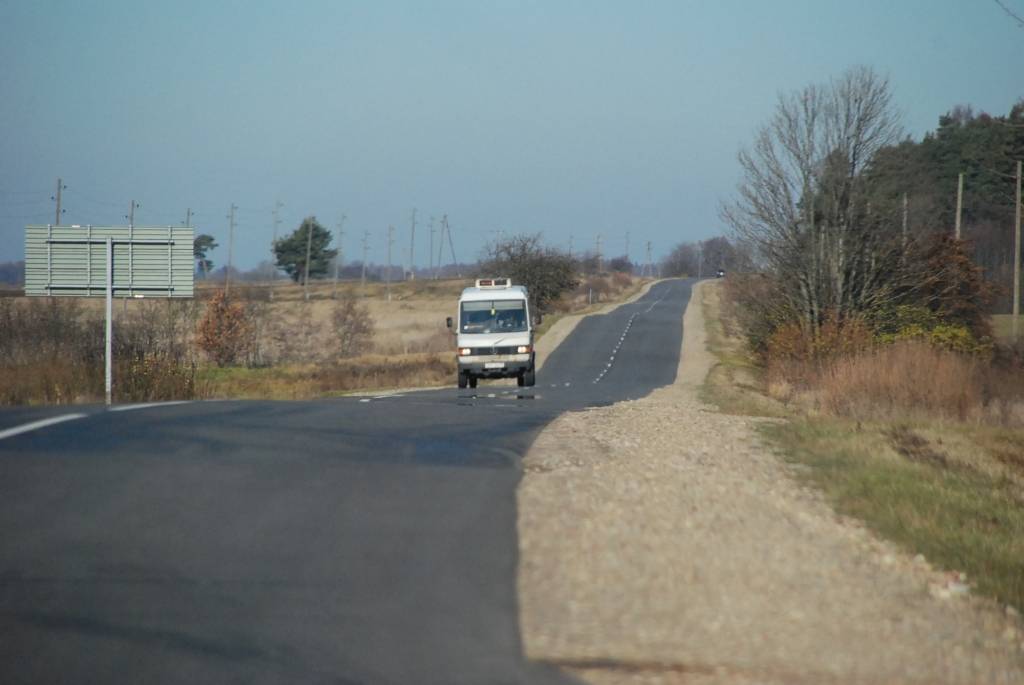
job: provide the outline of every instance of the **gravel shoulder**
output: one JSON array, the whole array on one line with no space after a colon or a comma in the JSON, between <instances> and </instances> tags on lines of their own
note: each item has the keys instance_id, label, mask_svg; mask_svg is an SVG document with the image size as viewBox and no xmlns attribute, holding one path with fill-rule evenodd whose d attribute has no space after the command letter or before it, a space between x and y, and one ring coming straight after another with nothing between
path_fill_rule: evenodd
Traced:
<instances>
[{"instance_id":1,"label":"gravel shoulder","mask_svg":"<svg viewBox=\"0 0 1024 685\"><path fill-rule=\"evenodd\" d=\"M798 484L789 467L758 440L755 419L720 414L698 400L697 390L714 361L706 347L698 284L684 319L683 354L676 383L639 400L562 416L543 431L524 460L524 475L518 491L520 562L518 585L523 646L528 658L558 664L589 683L1024 683L1024 645L1019 621L983 598L974 597L957 577L932 569L924 558L912 558L850 520L839 518L817 493Z\"/></svg>"}]
</instances>

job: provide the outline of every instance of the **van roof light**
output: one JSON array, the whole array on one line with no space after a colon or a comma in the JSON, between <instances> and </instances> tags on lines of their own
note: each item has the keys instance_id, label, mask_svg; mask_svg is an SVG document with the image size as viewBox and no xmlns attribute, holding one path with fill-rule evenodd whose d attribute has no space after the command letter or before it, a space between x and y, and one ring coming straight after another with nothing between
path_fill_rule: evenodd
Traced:
<instances>
[{"instance_id":1,"label":"van roof light","mask_svg":"<svg viewBox=\"0 0 1024 685\"><path fill-rule=\"evenodd\" d=\"M476 288L487 289L508 288L512 286L509 278L490 278L486 279L476 279Z\"/></svg>"}]
</instances>

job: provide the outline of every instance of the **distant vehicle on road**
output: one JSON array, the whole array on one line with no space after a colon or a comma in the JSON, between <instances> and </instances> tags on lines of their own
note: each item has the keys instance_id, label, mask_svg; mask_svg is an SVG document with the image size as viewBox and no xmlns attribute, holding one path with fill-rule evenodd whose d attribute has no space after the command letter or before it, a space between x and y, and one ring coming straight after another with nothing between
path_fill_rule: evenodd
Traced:
<instances>
[{"instance_id":1,"label":"distant vehicle on road","mask_svg":"<svg viewBox=\"0 0 1024 685\"><path fill-rule=\"evenodd\" d=\"M725 277L725 273L724 269L718 269L716 273L716 277L719 278L723 278Z\"/></svg>"},{"instance_id":2,"label":"distant vehicle on road","mask_svg":"<svg viewBox=\"0 0 1024 685\"><path fill-rule=\"evenodd\" d=\"M451 317L447 318L447 328L454 328L457 338L458 388L476 387L479 378L516 378L520 387L535 385L534 325L540 323L540 316L531 317L527 289L523 286L512 285L509 278L477 279L474 287L465 288L460 296L457 324Z\"/></svg>"}]
</instances>

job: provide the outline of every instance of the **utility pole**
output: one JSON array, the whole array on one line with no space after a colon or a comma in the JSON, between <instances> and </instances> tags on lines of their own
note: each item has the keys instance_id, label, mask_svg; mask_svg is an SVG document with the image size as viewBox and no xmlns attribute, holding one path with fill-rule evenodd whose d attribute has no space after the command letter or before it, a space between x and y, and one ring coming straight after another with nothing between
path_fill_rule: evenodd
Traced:
<instances>
[{"instance_id":1,"label":"utility pole","mask_svg":"<svg viewBox=\"0 0 1024 685\"><path fill-rule=\"evenodd\" d=\"M391 281L391 266L392 246L394 242L394 226L390 225L388 226L387 241L387 260L386 285L387 301L391 302L391 291L390 287Z\"/></svg>"},{"instance_id":2,"label":"utility pole","mask_svg":"<svg viewBox=\"0 0 1024 685\"><path fill-rule=\"evenodd\" d=\"M414 248L415 242L416 216L417 210L413 207L411 219L410 244L409 257L409 271L408 280L415 280Z\"/></svg>"},{"instance_id":3,"label":"utility pole","mask_svg":"<svg viewBox=\"0 0 1024 685\"><path fill-rule=\"evenodd\" d=\"M651 254L651 242L647 240L646 245L646 251L647 261L646 266L650 276L653 276L653 270Z\"/></svg>"},{"instance_id":4,"label":"utility pole","mask_svg":"<svg viewBox=\"0 0 1024 685\"><path fill-rule=\"evenodd\" d=\"M343 266L343 251L344 223L347 217L343 212L340 220L337 225L339 234L338 241L338 253L335 257L334 264L334 279L332 299L337 299L337 292L339 272L339 261Z\"/></svg>"},{"instance_id":5,"label":"utility pole","mask_svg":"<svg viewBox=\"0 0 1024 685\"><path fill-rule=\"evenodd\" d=\"M908 195L905 191L903 195L902 214L902 240L903 252L906 253L908 244L909 206L909 200Z\"/></svg>"},{"instance_id":6,"label":"utility pole","mask_svg":"<svg viewBox=\"0 0 1024 685\"><path fill-rule=\"evenodd\" d=\"M445 240L445 233L447 226L447 214L443 215L440 230L438 256L435 274L435 279L439 278L443 256L443 248Z\"/></svg>"},{"instance_id":7,"label":"utility pole","mask_svg":"<svg viewBox=\"0 0 1024 685\"><path fill-rule=\"evenodd\" d=\"M447 232L450 249L451 250L452 264L457 268L456 274L458 278L461 278L461 273L458 269L458 264L454 250L452 233L447 218L447 213L443 217L443 225L445 232Z\"/></svg>"},{"instance_id":8,"label":"utility pole","mask_svg":"<svg viewBox=\"0 0 1024 685\"><path fill-rule=\"evenodd\" d=\"M313 229L314 223L311 217L306 223L307 225L307 245L304 269L304 297L307 302L309 301L309 292L308 285L310 269L311 247Z\"/></svg>"},{"instance_id":9,"label":"utility pole","mask_svg":"<svg viewBox=\"0 0 1024 685\"><path fill-rule=\"evenodd\" d=\"M270 301L274 301L274 286L276 271L276 253L275 249L278 233L278 228L281 222L279 215L279 210L284 207L283 203L277 200L272 211L273 222L271 252L270 286L269 297Z\"/></svg>"},{"instance_id":10,"label":"utility pole","mask_svg":"<svg viewBox=\"0 0 1024 685\"><path fill-rule=\"evenodd\" d=\"M602 246L603 234L598 233L596 237L596 247L597 267L597 271L599 274L602 270Z\"/></svg>"},{"instance_id":11,"label":"utility pole","mask_svg":"<svg viewBox=\"0 0 1024 685\"><path fill-rule=\"evenodd\" d=\"M1018 159L1016 169L1015 218L1014 265L1014 284L1013 305L1011 329L1011 337L1014 344L1018 343L1020 310L1021 282L1021 243L1022 199L1022 161Z\"/></svg>"},{"instance_id":12,"label":"utility pole","mask_svg":"<svg viewBox=\"0 0 1024 685\"><path fill-rule=\"evenodd\" d=\"M702 241L697 243L698 251L698 279L702 279L703 255L703 245Z\"/></svg>"},{"instance_id":13,"label":"utility pole","mask_svg":"<svg viewBox=\"0 0 1024 685\"><path fill-rule=\"evenodd\" d=\"M434 240L435 229L434 228L434 218L431 214L429 218L430 241L428 259L428 278L434 277L433 262Z\"/></svg>"},{"instance_id":14,"label":"utility pole","mask_svg":"<svg viewBox=\"0 0 1024 685\"><path fill-rule=\"evenodd\" d=\"M190 208L187 208L186 214L185 227L190 229L191 225L191 221L192 213Z\"/></svg>"},{"instance_id":15,"label":"utility pole","mask_svg":"<svg viewBox=\"0 0 1024 685\"><path fill-rule=\"evenodd\" d=\"M364 299L366 296L366 269L367 265L368 243L370 233L367 229L364 233L362 244L363 249L362 254L361 284Z\"/></svg>"},{"instance_id":16,"label":"utility pole","mask_svg":"<svg viewBox=\"0 0 1024 685\"><path fill-rule=\"evenodd\" d=\"M958 174L958 184L956 210L955 227L955 238L960 241L961 235L962 207L963 195L963 185L964 173L962 172Z\"/></svg>"},{"instance_id":17,"label":"utility pole","mask_svg":"<svg viewBox=\"0 0 1024 685\"><path fill-rule=\"evenodd\" d=\"M568 247L568 251L570 259L572 258L573 254L573 240L574 236L571 232L569 236Z\"/></svg>"},{"instance_id":18,"label":"utility pole","mask_svg":"<svg viewBox=\"0 0 1024 685\"><path fill-rule=\"evenodd\" d=\"M62 210L61 206L62 204L62 191L65 187L62 182L62 178L57 178L56 193L53 199L55 199L56 205L55 225L59 226L61 218Z\"/></svg>"},{"instance_id":19,"label":"utility pole","mask_svg":"<svg viewBox=\"0 0 1024 685\"><path fill-rule=\"evenodd\" d=\"M628 230L625 235L625 258L627 262L629 262L630 246L630 233Z\"/></svg>"},{"instance_id":20,"label":"utility pole","mask_svg":"<svg viewBox=\"0 0 1024 685\"><path fill-rule=\"evenodd\" d=\"M225 295L229 293L231 272L233 265L233 240L235 225L235 213L238 208L233 202L230 207L230 211L227 217L229 220L229 238L228 263L225 275Z\"/></svg>"},{"instance_id":21,"label":"utility pole","mask_svg":"<svg viewBox=\"0 0 1024 685\"><path fill-rule=\"evenodd\" d=\"M133 200L130 203L130 207L128 216L129 226L134 226L134 213L135 209L141 206Z\"/></svg>"}]
</instances>

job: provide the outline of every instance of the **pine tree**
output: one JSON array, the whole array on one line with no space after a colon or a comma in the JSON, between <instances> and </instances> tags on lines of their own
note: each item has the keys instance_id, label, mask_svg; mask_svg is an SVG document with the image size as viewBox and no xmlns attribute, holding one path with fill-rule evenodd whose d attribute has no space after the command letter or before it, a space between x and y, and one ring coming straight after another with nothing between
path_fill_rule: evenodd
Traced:
<instances>
[{"instance_id":1,"label":"pine tree","mask_svg":"<svg viewBox=\"0 0 1024 685\"><path fill-rule=\"evenodd\" d=\"M305 278L308 234L312 230L312 238L309 247L310 262L309 269L309 278L314 278L326 275L330 265L337 254L337 250L328 248L332 240L331 232L318 223L313 215L303 220L302 224L290 235L279 239L273 245L276 258L276 265L287 273L297 284Z\"/></svg>"}]
</instances>

